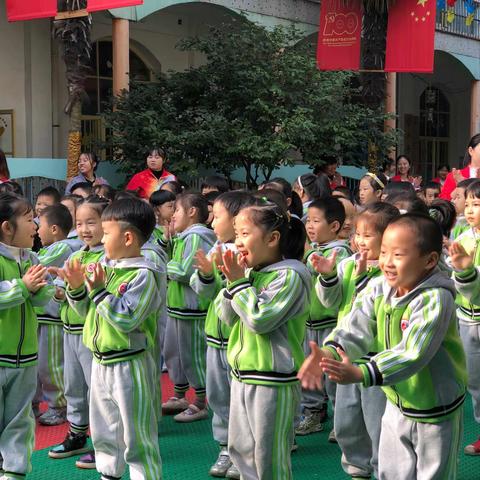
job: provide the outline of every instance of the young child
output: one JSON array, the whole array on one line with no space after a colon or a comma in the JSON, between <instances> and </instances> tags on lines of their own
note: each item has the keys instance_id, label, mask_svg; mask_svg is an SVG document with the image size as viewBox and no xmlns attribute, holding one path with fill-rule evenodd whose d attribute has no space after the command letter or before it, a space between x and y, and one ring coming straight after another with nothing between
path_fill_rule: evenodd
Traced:
<instances>
[{"instance_id":1,"label":"young child","mask_svg":"<svg viewBox=\"0 0 480 480\"><path fill-rule=\"evenodd\" d=\"M85 315L79 315L67 301L64 294L58 291L56 296L61 305L60 313L64 332L64 367L65 395L67 402L67 417L70 427L63 442L53 447L49 452L49 458L60 459L89 452L86 456L77 462L77 466L84 468L95 468L95 457L89 450L87 444L87 433L89 426L89 395L91 375L92 353L83 343L82 338L85 321ZM82 249L72 254L66 264L71 264L77 262L82 265L88 275L92 275L93 267L104 257L104 249L102 243L103 232L101 221L101 214L108 204L105 200L98 197L89 197L79 204L76 211L76 228L80 239L84 244ZM66 288L61 276L56 283L60 287ZM61 275L62 270L56 272Z\"/></svg>"},{"instance_id":2,"label":"young child","mask_svg":"<svg viewBox=\"0 0 480 480\"><path fill-rule=\"evenodd\" d=\"M318 275L312 263L317 255L327 257L333 254L336 263L350 256L352 252L347 241L337 239L345 218L345 210L342 203L336 197L329 197L325 199L314 201L309 205L306 224L306 231L312 247L305 255L305 262L314 279ZM302 391L302 416L295 430L297 435L306 435L324 430L322 424L327 418L327 395L334 406L336 385L327 379L325 386L325 391L321 392L308 390ZM306 324L306 333L304 343L304 351L308 356L309 350L309 342L314 341L321 344L337 324L338 308L327 308L321 304L317 296L313 292L311 299L309 317ZM330 435L330 441L334 441L333 429Z\"/></svg>"},{"instance_id":3,"label":"young child","mask_svg":"<svg viewBox=\"0 0 480 480\"><path fill-rule=\"evenodd\" d=\"M451 232L450 239L454 240L470 228L468 223L465 218L464 212L465 208L465 192L469 185L475 182L480 181L476 178L472 178L470 179L466 179L458 183L451 195L451 200L455 208L457 216L455 225Z\"/></svg>"},{"instance_id":4,"label":"young child","mask_svg":"<svg viewBox=\"0 0 480 480\"><path fill-rule=\"evenodd\" d=\"M427 183L426 184L422 189L423 200L424 200L427 206L430 206L433 201L437 198L438 198L440 194L441 188L440 184L436 182L431 181Z\"/></svg>"},{"instance_id":5,"label":"young child","mask_svg":"<svg viewBox=\"0 0 480 480\"><path fill-rule=\"evenodd\" d=\"M39 380L37 392L33 405L35 415L39 417L39 422L44 425L58 425L64 423L66 419L66 400L64 394L64 366L62 321L60 317L60 305L52 298L46 306L36 308L39 326L38 330L39 348L39 361L38 374ZM40 263L47 268L54 267L61 267L74 251L71 242L66 238L72 227L72 218L68 208L61 204L45 207L40 213L38 234L43 246L38 253ZM39 411L39 404L44 398L47 402L48 410L40 416Z\"/></svg>"},{"instance_id":6,"label":"young child","mask_svg":"<svg viewBox=\"0 0 480 480\"><path fill-rule=\"evenodd\" d=\"M35 207L35 213L36 217L39 217L44 209L49 206L51 206L60 203L61 197L60 193L56 188L52 187L46 187L40 191L37 196Z\"/></svg>"},{"instance_id":7,"label":"young child","mask_svg":"<svg viewBox=\"0 0 480 480\"><path fill-rule=\"evenodd\" d=\"M381 386L387 397L379 444L378 479L440 478L455 479L458 465L457 457L462 433L466 378L464 353L458 333L455 309L455 293L453 282L436 267L442 251L443 238L440 229L433 219L419 214L405 214L389 224L383 235L379 263L383 276L372 280L355 300L350 313L333 333L320 351L312 341L312 352L299 373L304 388L319 388L324 371L333 381L343 384L359 383L366 387ZM366 364L355 365L351 363L369 352L376 338L378 351Z\"/></svg>"},{"instance_id":8,"label":"young child","mask_svg":"<svg viewBox=\"0 0 480 480\"><path fill-rule=\"evenodd\" d=\"M93 354L95 360L92 364L90 403L91 432L96 458L96 467L103 480L120 479L128 464L131 478L158 480L162 478L161 461L158 444L157 418L152 400L156 394L155 364L152 353L156 330L157 310L161 307L160 286L161 281L155 266L141 256L141 247L150 236L155 225L155 214L146 201L126 199L113 202L102 214L103 243L105 248L105 262L93 264L89 275L85 275L81 263L76 259L68 263L61 272L68 285L67 298L79 315L86 315L83 338L85 344Z\"/></svg>"},{"instance_id":9,"label":"young child","mask_svg":"<svg viewBox=\"0 0 480 480\"><path fill-rule=\"evenodd\" d=\"M480 341L478 333L480 322L480 297L478 289L477 271L480 264L480 250L479 246L480 224L480 181L475 181L468 186L465 193L465 218L469 225L469 229L459 236L450 248L450 263L454 270L454 276L455 286L459 294L457 298L457 314L459 322L459 332L465 349L468 375L468 389L472 398L475 422L480 423L480 372L478 366L478 360L480 352ZM480 455L480 439L465 447L464 452L469 455Z\"/></svg>"},{"instance_id":10,"label":"young child","mask_svg":"<svg viewBox=\"0 0 480 480\"><path fill-rule=\"evenodd\" d=\"M338 320L339 328L343 327L343 320L350 312L356 296L367 287L371 280L381 275L381 271L378 265L382 236L388 224L400 215L398 209L386 203L369 203L358 216L356 222L355 237L358 253L340 262L336 268L334 257L314 257L312 263L319 275L315 285L317 295L325 307L339 309ZM385 408L385 396L380 387L365 388L357 384L337 385L334 424L335 435L342 452L342 466L346 473L355 478L370 478L373 473L378 479L378 449L381 427L381 416ZM367 355L357 360L356 364L365 363L375 354L372 347Z\"/></svg>"},{"instance_id":11,"label":"young child","mask_svg":"<svg viewBox=\"0 0 480 480\"><path fill-rule=\"evenodd\" d=\"M239 474L229 457L228 450L228 431L230 404L230 394L231 372L227 359L227 347L231 328L221 321L216 312L213 301L225 284L225 280L217 265L221 265L221 254L227 250L236 251L235 243L234 218L243 207L253 204L254 200L249 193L238 191L222 193L213 204L213 230L218 240L207 255L200 249L196 256L197 269L191 277L190 285L197 294L212 301L209 306L205 323L205 331L207 342L207 351L206 388L209 405L213 413L212 427L214 440L220 445L220 454L210 470L210 475L218 477L236 478Z\"/></svg>"},{"instance_id":12,"label":"young child","mask_svg":"<svg viewBox=\"0 0 480 480\"><path fill-rule=\"evenodd\" d=\"M164 347L164 356L170 377L175 385L174 389L175 395L162 405L163 414L178 414L173 418L179 422L190 422L207 418L208 412L206 405L205 375L206 347L204 330L209 300L198 296L190 287L190 279L194 271L195 254L200 249L208 252L215 242L215 234L204 225L208 217L208 207L206 199L198 194L184 194L176 198L175 212L172 219L177 236L173 241L173 251L172 258L167 266L168 283L167 302L168 315ZM196 390L196 401L189 405L184 395L190 386Z\"/></svg>"},{"instance_id":13,"label":"young child","mask_svg":"<svg viewBox=\"0 0 480 480\"><path fill-rule=\"evenodd\" d=\"M287 212L275 204L265 203L261 206L253 206L242 209L235 219L236 244L239 255L229 250L223 253L221 269L227 280L227 286L215 299L217 313L220 319L232 327L227 354L232 373L231 396L228 447L231 459L244 479L269 479L276 480L292 478L290 455L294 439L294 417L300 403L300 388L295 375L304 357L302 345L308 313L312 276L301 262L306 238L304 226L300 220L288 217Z\"/></svg>"},{"instance_id":14,"label":"young child","mask_svg":"<svg viewBox=\"0 0 480 480\"><path fill-rule=\"evenodd\" d=\"M381 173L376 174L369 172L360 180L358 193L359 203L362 206L375 202L380 201L384 189L387 182L386 176Z\"/></svg>"},{"instance_id":15,"label":"young child","mask_svg":"<svg viewBox=\"0 0 480 480\"><path fill-rule=\"evenodd\" d=\"M37 360L38 356L37 321L34 307L46 305L55 292L53 286L47 284L45 267L39 264L37 257L31 251L36 228L33 219L33 208L25 199L12 193L1 193L0 198L0 371L0 408L2 413L0 427L0 480L24 478L31 469L31 456L34 445L34 434L35 424L32 413L32 403L37 383Z\"/></svg>"}]
</instances>

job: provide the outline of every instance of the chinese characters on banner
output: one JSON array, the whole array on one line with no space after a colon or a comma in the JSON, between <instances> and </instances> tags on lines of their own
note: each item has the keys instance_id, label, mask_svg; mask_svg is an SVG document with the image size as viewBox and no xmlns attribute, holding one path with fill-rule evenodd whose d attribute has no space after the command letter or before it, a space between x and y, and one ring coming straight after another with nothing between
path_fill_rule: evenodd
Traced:
<instances>
[{"instance_id":1,"label":"chinese characters on banner","mask_svg":"<svg viewBox=\"0 0 480 480\"><path fill-rule=\"evenodd\" d=\"M363 14L362 7L362 0L323 0L321 4L320 24L317 53L317 64L319 69L324 70L359 70L360 66L360 56L362 21Z\"/></svg>"}]
</instances>

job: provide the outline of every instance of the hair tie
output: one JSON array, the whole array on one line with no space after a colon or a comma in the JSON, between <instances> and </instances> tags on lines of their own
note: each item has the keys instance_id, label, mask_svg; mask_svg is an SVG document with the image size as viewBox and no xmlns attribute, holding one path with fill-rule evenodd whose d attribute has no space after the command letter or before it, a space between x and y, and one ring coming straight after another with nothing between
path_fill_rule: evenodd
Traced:
<instances>
[{"instance_id":1,"label":"hair tie","mask_svg":"<svg viewBox=\"0 0 480 480\"><path fill-rule=\"evenodd\" d=\"M366 175L371 177L381 188L382 189L386 188L385 187L384 183L380 180L376 174L371 172L367 172Z\"/></svg>"}]
</instances>

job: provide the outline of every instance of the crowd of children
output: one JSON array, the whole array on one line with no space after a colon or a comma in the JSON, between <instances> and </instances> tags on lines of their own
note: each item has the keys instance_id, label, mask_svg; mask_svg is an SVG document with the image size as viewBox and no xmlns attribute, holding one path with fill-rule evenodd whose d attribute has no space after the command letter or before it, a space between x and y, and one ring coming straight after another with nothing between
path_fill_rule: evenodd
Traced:
<instances>
[{"instance_id":1,"label":"crowd of children","mask_svg":"<svg viewBox=\"0 0 480 480\"><path fill-rule=\"evenodd\" d=\"M200 192L185 191L172 175L153 175L159 188L146 198L145 190L118 191L89 175L96 165L95 156L82 154L80 183L71 183L64 198L52 187L43 188L32 207L15 182L0 183L0 480L24 478L31 470L35 420L47 426L69 422L67 437L48 452L52 462L78 454L77 467L96 469L102 480L120 479L128 466L131 480L161 480L162 466L158 437L162 435L161 415L172 415L179 424L207 419L212 410L212 434L220 449L207 475L246 480L285 480L293 478L290 455L297 448L295 437L321 431L329 414L334 418L328 441L337 442L342 452L341 467L350 478L409 479L456 479L463 428L463 406L468 389L473 401L475 422L480 423L480 254L480 179L459 179L449 201L440 198L440 183L412 181L389 181L385 174L369 172L360 180L356 194L323 173L301 175L292 185L280 178L270 180L256 191L232 190L221 176L206 178ZM174 395L162 401L160 380L166 370L174 386ZM163 150L152 149L147 165L164 164ZM480 439L463 448L468 455L480 455ZM480 136L471 153L480 157ZM185 396L190 387L196 394L191 402Z\"/></svg>"}]
</instances>

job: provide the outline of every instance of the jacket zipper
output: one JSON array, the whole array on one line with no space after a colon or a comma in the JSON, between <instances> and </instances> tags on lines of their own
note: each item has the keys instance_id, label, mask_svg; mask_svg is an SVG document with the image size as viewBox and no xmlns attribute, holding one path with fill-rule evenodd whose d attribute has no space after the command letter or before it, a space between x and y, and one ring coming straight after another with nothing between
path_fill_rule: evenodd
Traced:
<instances>
[{"instance_id":1,"label":"jacket zipper","mask_svg":"<svg viewBox=\"0 0 480 480\"><path fill-rule=\"evenodd\" d=\"M21 352L25 336L25 304L24 302L20 305L21 315L21 330L19 342L17 350L16 363L16 367L19 368L20 366L20 360ZM17 264L20 276L21 279L23 275L20 264Z\"/></svg>"},{"instance_id":2,"label":"jacket zipper","mask_svg":"<svg viewBox=\"0 0 480 480\"><path fill-rule=\"evenodd\" d=\"M98 339L100 332L98 316L97 310L95 308L95 328L94 332L93 343L94 349L98 356L100 353L98 346ZM105 284L105 290L111 281L113 278L115 273L113 269L112 272L110 276L107 280Z\"/></svg>"}]
</instances>

